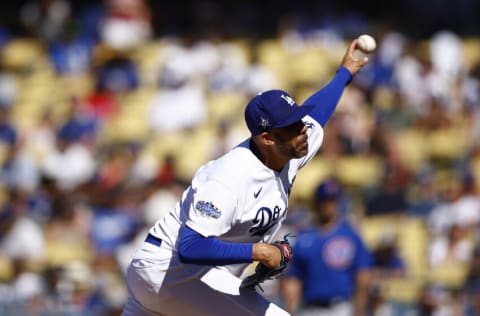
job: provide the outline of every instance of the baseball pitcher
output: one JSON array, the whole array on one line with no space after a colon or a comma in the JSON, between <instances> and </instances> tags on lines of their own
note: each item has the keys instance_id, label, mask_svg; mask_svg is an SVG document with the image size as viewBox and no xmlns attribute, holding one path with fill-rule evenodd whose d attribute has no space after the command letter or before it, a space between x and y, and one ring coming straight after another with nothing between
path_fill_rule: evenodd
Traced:
<instances>
[{"instance_id":1,"label":"baseball pitcher","mask_svg":"<svg viewBox=\"0 0 480 316\"><path fill-rule=\"evenodd\" d=\"M208 162L197 171L191 183L174 209L156 223L150 230L144 242L134 255L127 271L128 299L122 315L177 315L181 316L268 315L280 316L289 314L278 306L268 301L256 290L263 280L279 276L291 258L292 252L287 238L275 241L275 236L287 214L289 195L298 170L304 166L318 151L323 141L323 127L331 116L346 86L355 74L368 62L367 58L355 59L352 54L357 47L357 40L353 40L343 58L336 75L330 83L307 99L305 105L299 106L287 92L280 90L269 90L255 96L246 106L245 118L251 137L217 160ZM255 274L242 281L239 277L246 266L254 261L258 262Z\"/></svg>"}]
</instances>

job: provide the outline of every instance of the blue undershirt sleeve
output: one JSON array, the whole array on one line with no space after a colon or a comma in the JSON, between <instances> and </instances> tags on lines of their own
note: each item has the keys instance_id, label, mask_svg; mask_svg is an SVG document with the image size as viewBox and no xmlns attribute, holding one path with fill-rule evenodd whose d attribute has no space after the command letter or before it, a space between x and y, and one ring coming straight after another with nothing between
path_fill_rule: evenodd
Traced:
<instances>
[{"instance_id":1,"label":"blue undershirt sleeve","mask_svg":"<svg viewBox=\"0 0 480 316\"><path fill-rule=\"evenodd\" d=\"M342 66L338 70L336 76L324 87L308 98L303 104L311 104L316 106L309 114L312 117L323 127L331 117L341 97L345 87L352 79L352 75L347 68Z\"/></svg>"},{"instance_id":2,"label":"blue undershirt sleeve","mask_svg":"<svg viewBox=\"0 0 480 316\"><path fill-rule=\"evenodd\" d=\"M252 255L252 243L236 243L226 242L213 237L205 237L201 235L187 226L185 226L181 229L178 249L179 253L179 257L182 262L203 265L224 265L240 263L251 263L253 260Z\"/></svg>"}]
</instances>

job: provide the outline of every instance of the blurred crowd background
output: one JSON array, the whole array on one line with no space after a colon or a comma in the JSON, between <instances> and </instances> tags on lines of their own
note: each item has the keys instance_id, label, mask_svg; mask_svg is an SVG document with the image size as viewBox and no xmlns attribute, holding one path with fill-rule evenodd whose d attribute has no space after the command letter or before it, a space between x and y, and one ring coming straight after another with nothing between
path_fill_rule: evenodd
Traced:
<instances>
[{"instance_id":1,"label":"blurred crowd background","mask_svg":"<svg viewBox=\"0 0 480 316\"><path fill-rule=\"evenodd\" d=\"M35 1L3 1L0 6L0 315L118 315L127 297L123 273L136 246L145 238L147 229L176 203L196 169L202 164L221 155L248 136L242 112L250 97L265 89L284 88L300 103L332 78L350 41L362 33L373 34L379 46L369 63L349 86L326 129L322 150L298 176L292 195L286 230L295 231L309 224L312 193L320 181L333 176L343 185L342 212L354 222L377 259L370 297L371 315L480 315L480 102L480 5L476 0L438 1L233 1L170 1L116 0L94 1L43 0ZM282 304L276 286L270 286L265 294ZM392 256L405 262L401 270L388 266Z\"/></svg>"}]
</instances>

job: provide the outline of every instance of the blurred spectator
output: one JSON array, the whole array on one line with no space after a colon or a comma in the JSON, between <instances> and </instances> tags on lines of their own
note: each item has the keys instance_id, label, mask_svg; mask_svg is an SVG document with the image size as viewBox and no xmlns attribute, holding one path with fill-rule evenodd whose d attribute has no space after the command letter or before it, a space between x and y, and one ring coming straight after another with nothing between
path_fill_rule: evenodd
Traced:
<instances>
[{"instance_id":1,"label":"blurred spectator","mask_svg":"<svg viewBox=\"0 0 480 316\"><path fill-rule=\"evenodd\" d=\"M429 316L439 314L440 305L440 301L442 297L442 292L439 288L432 285L426 284L422 289L417 305L417 312L418 316Z\"/></svg>"},{"instance_id":2,"label":"blurred spectator","mask_svg":"<svg viewBox=\"0 0 480 316\"><path fill-rule=\"evenodd\" d=\"M119 95L129 91L136 87L136 74L133 74L134 69L129 66L131 69L120 70L118 74L114 71L103 70L98 70L95 77L96 85L94 91L79 102L80 111L95 121L99 128L101 127L103 123L107 123L117 115L120 109Z\"/></svg>"},{"instance_id":3,"label":"blurred spectator","mask_svg":"<svg viewBox=\"0 0 480 316\"><path fill-rule=\"evenodd\" d=\"M0 26L0 49L4 47L5 44L9 42L9 41L12 37L12 36L9 31L4 25Z\"/></svg>"},{"instance_id":4,"label":"blurred spectator","mask_svg":"<svg viewBox=\"0 0 480 316\"><path fill-rule=\"evenodd\" d=\"M478 114L480 101L480 62L473 65L467 75L463 79L461 92L465 101L467 106L475 109L475 113Z\"/></svg>"},{"instance_id":5,"label":"blurred spectator","mask_svg":"<svg viewBox=\"0 0 480 316\"><path fill-rule=\"evenodd\" d=\"M81 200L79 194L60 194L56 196L52 196L51 215L45 226L46 236L50 241L66 245L66 249L71 249L76 252L73 256L84 259L89 257L91 249L88 246L88 237L92 216L92 210L85 205Z\"/></svg>"},{"instance_id":6,"label":"blurred spectator","mask_svg":"<svg viewBox=\"0 0 480 316\"><path fill-rule=\"evenodd\" d=\"M0 107L8 108L14 105L18 98L19 90L19 86L18 81L13 74L8 71L4 70L0 62ZM1 48L1 43L0 46Z\"/></svg>"},{"instance_id":7,"label":"blurred spectator","mask_svg":"<svg viewBox=\"0 0 480 316\"><path fill-rule=\"evenodd\" d=\"M71 24L67 29L63 31L63 35L59 39L52 42L48 48L48 54L54 66L57 73L65 75L81 75L89 72L91 67L92 52L95 43L90 40L78 37L78 30Z\"/></svg>"},{"instance_id":8,"label":"blurred spectator","mask_svg":"<svg viewBox=\"0 0 480 316\"><path fill-rule=\"evenodd\" d=\"M128 145L132 148L131 150L133 157L132 167L131 168L129 181L133 184L144 185L146 186L153 179L158 168L159 163L157 157L143 150L145 144L133 142L133 143Z\"/></svg>"},{"instance_id":9,"label":"blurred spectator","mask_svg":"<svg viewBox=\"0 0 480 316\"><path fill-rule=\"evenodd\" d=\"M31 193L36 190L40 180L40 171L32 157L28 152L25 152L19 144L14 144L6 150L6 152L3 163L0 170L0 181L4 183L7 187L20 190Z\"/></svg>"},{"instance_id":10,"label":"blurred spectator","mask_svg":"<svg viewBox=\"0 0 480 316\"><path fill-rule=\"evenodd\" d=\"M378 48L376 54L372 57L374 58L372 67L373 69L373 76L372 83L373 87L379 87L384 86L393 88L395 84L393 76L395 64L401 56L403 52L406 40L405 36L398 32L389 30L378 39Z\"/></svg>"},{"instance_id":11,"label":"blurred spectator","mask_svg":"<svg viewBox=\"0 0 480 316\"><path fill-rule=\"evenodd\" d=\"M260 91L263 91L271 87L278 86L278 80L275 76L273 70L268 67L260 62L258 47L254 46L252 49L251 57L246 70L245 76L243 79L242 88L250 95L256 94Z\"/></svg>"},{"instance_id":12,"label":"blurred spectator","mask_svg":"<svg viewBox=\"0 0 480 316\"><path fill-rule=\"evenodd\" d=\"M406 275L406 267L405 262L398 250L396 238L392 233L388 233L381 237L378 245L373 251L373 269L372 273L375 280L382 281L389 278L396 277L401 277Z\"/></svg>"},{"instance_id":13,"label":"blurred spectator","mask_svg":"<svg viewBox=\"0 0 480 316\"><path fill-rule=\"evenodd\" d=\"M460 301L456 301L450 292L442 286L434 284L428 283L423 286L415 309L414 315L421 316L435 316L448 315L457 316L464 315L463 311L459 308L458 304Z\"/></svg>"},{"instance_id":14,"label":"blurred spectator","mask_svg":"<svg viewBox=\"0 0 480 316\"><path fill-rule=\"evenodd\" d=\"M2 314L9 315L22 315L29 316L40 315L46 306L46 302L43 300L46 289L45 283L41 276L37 273L28 269L25 261L21 259L16 259L13 263L13 273L12 278L9 283L0 284L0 288L2 288L2 296L0 299L0 303Z\"/></svg>"},{"instance_id":15,"label":"blurred spectator","mask_svg":"<svg viewBox=\"0 0 480 316\"><path fill-rule=\"evenodd\" d=\"M21 22L26 29L28 34L32 34L45 41L48 42L52 41L60 37L71 16L71 7L69 2L64 0L43 0L39 1L28 1L22 6L20 14Z\"/></svg>"},{"instance_id":16,"label":"blurred spectator","mask_svg":"<svg viewBox=\"0 0 480 316\"><path fill-rule=\"evenodd\" d=\"M454 223L449 229L446 236L438 236L433 238L430 243L428 251L428 262L431 267L460 263L468 263L472 256L473 246L472 240L465 235L465 230Z\"/></svg>"},{"instance_id":17,"label":"blurred spectator","mask_svg":"<svg viewBox=\"0 0 480 316\"><path fill-rule=\"evenodd\" d=\"M390 167L387 167L382 180L378 186L378 190L374 192L371 196L367 196L365 200L365 215L369 216L393 214L405 214L408 208L403 176L402 170L394 166Z\"/></svg>"},{"instance_id":18,"label":"blurred spectator","mask_svg":"<svg viewBox=\"0 0 480 316\"><path fill-rule=\"evenodd\" d=\"M395 63L393 71L393 77L403 102L407 106L413 109L415 113L420 114L424 112L424 105L430 96L426 85L425 76L425 67L418 55L419 55L417 43L411 41L405 46L403 55Z\"/></svg>"},{"instance_id":19,"label":"blurred spectator","mask_svg":"<svg viewBox=\"0 0 480 316\"><path fill-rule=\"evenodd\" d=\"M43 280L31 267L39 266L45 258L46 254L46 246L44 234L41 226L29 215L28 200L28 196L20 190L16 189L11 189L8 193L6 205L0 211L0 259L8 260L12 266L12 273L9 277L9 282L5 284L0 302L6 305L6 313L13 315L39 315L43 308L42 296L44 292L44 287Z\"/></svg>"},{"instance_id":20,"label":"blurred spectator","mask_svg":"<svg viewBox=\"0 0 480 316\"><path fill-rule=\"evenodd\" d=\"M102 192L108 192L120 187L128 181L134 160L134 154L132 149L128 146L121 144L113 144L105 149L105 157L101 159L101 163L98 169L95 181L97 189Z\"/></svg>"},{"instance_id":21,"label":"blurred spectator","mask_svg":"<svg viewBox=\"0 0 480 316\"><path fill-rule=\"evenodd\" d=\"M215 159L221 156L226 153L230 150L237 144L247 137L244 130L235 127L231 120L227 119L224 119L219 121L215 127L216 129L215 141L212 141L211 148L209 151L209 159Z\"/></svg>"},{"instance_id":22,"label":"blurred spectator","mask_svg":"<svg viewBox=\"0 0 480 316\"><path fill-rule=\"evenodd\" d=\"M132 49L137 47L149 39L152 34L151 23L151 16L150 9L147 2L143 0L106 0L107 11L100 25L101 29L100 33L103 41L109 48L121 51Z\"/></svg>"},{"instance_id":23,"label":"blurred spectator","mask_svg":"<svg viewBox=\"0 0 480 316\"><path fill-rule=\"evenodd\" d=\"M434 98L441 100L446 109L449 114L457 113L459 111L458 102L454 102L456 95L457 84L465 69L465 64L461 40L459 36L451 31L441 30L432 35L430 43L430 57L432 65L432 71L427 77L431 94Z\"/></svg>"},{"instance_id":24,"label":"blurred spectator","mask_svg":"<svg viewBox=\"0 0 480 316\"><path fill-rule=\"evenodd\" d=\"M166 214L174 207L177 202L179 197L181 197L181 193L182 187L174 183L169 184L165 185L158 185L158 182L153 182L151 190L147 196L146 200L142 206L142 211L146 226L147 225L153 225L157 220L161 218Z\"/></svg>"},{"instance_id":25,"label":"blurred spectator","mask_svg":"<svg viewBox=\"0 0 480 316\"><path fill-rule=\"evenodd\" d=\"M153 129L158 133L179 131L185 129L197 127L206 120L206 97L202 87L194 83L181 82L176 82L174 86L161 86L159 91L154 97L149 107L147 120Z\"/></svg>"},{"instance_id":26,"label":"blurred spectator","mask_svg":"<svg viewBox=\"0 0 480 316\"><path fill-rule=\"evenodd\" d=\"M93 145L99 128L99 123L96 116L87 109L81 106L78 99L72 96L69 109L66 116L59 127L57 138L67 139L73 142L78 142L88 147Z\"/></svg>"},{"instance_id":27,"label":"blurred spectator","mask_svg":"<svg viewBox=\"0 0 480 316\"><path fill-rule=\"evenodd\" d=\"M244 62L236 49L229 49L223 46L218 49L210 39L202 40L193 35L189 35L176 40L167 42L165 47L162 52L163 61L162 66L159 72L159 81L160 87L164 86L173 89L178 88L188 83L203 83L203 80L215 73L222 65L228 67L238 67ZM229 54L233 54L234 61L221 61L221 53L233 58Z\"/></svg>"},{"instance_id":28,"label":"blurred spectator","mask_svg":"<svg viewBox=\"0 0 480 316\"><path fill-rule=\"evenodd\" d=\"M54 150L56 141L56 125L54 121L53 109L49 107L44 110L37 121L31 126L23 131L22 144L23 149L35 162L37 166L41 165L45 157Z\"/></svg>"},{"instance_id":29,"label":"blurred spectator","mask_svg":"<svg viewBox=\"0 0 480 316\"><path fill-rule=\"evenodd\" d=\"M60 188L65 191L72 190L85 183L91 179L94 173L96 164L92 152L84 145L78 142L78 129L66 129L59 130L56 141L56 147L53 152L47 154L42 165L42 170L45 175L54 179Z\"/></svg>"},{"instance_id":30,"label":"blurred spectator","mask_svg":"<svg viewBox=\"0 0 480 316\"><path fill-rule=\"evenodd\" d=\"M234 91L240 89L249 66L245 57L240 48L231 44L221 44L216 47L216 51L218 55L218 59L217 64L208 77L208 88L212 91ZM261 90L257 90L257 92Z\"/></svg>"},{"instance_id":31,"label":"blurred spectator","mask_svg":"<svg viewBox=\"0 0 480 316\"><path fill-rule=\"evenodd\" d=\"M97 91L105 91L116 94L120 94L134 90L139 86L139 78L137 66L134 63L130 58L121 56L116 56L107 60L100 65L96 71Z\"/></svg>"},{"instance_id":32,"label":"blurred spectator","mask_svg":"<svg viewBox=\"0 0 480 316\"><path fill-rule=\"evenodd\" d=\"M28 195L22 190L13 188L8 191L7 202L0 212L1 219L0 240L0 254L12 259L39 262L45 258L45 240L42 228L29 214Z\"/></svg>"},{"instance_id":33,"label":"blurred spectator","mask_svg":"<svg viewBox=\"0 0 480 316\"><path fill-rule=\"evenodd\" d=\"M315 191L313 208L315 221L315 225L299 233L296 239L294 247L294 256L282 285L282 292L287 310L298 315L363 315L366 309L368 290L370 279L370 269L372 262L371 254L356 231L340 214L338 208L338 200L342 194L339 183L331 179L320 184Z\"/></svg>"},{"instance_id":34,"label":"blurred spectator","mask_svg":"<svg viewBox=\"0 0 480 316\"><path fill-rule=\"evenodd\" d=\"M442 200L431 212L428 218L428 226L432 234L437 235L446 234L452 225L456 225L470 232L480 221L480 198L474 193L475 183L470 174L461 179L455 176L448 180L442 196Z\"/></svg>"},{"instance_id":35,"label":"blurred spectator","mask_svg":"<svg viewBox=\"0 0 480 316\"><path fill-rule=\"evenodd\" d=\"M397 89L386 86L378 86L371 92L372 104L374 107L376 115L376 123L381 125L379 126L385 130L385 126L389 127L390 133L401 132L412 126L417 117L413 110L402 102L401 97ZM388 139L392 138L390 135Z\"/></svg>"},{"instance_id":36,"label":"blurred spectator","mask_svg":"<svg viewBox=\"0 0 480 316\"><path fill-rule=\"evenodd\" d=\"M439 204L434 208L432 210L427 220L427 223L430 233L434 235L446 235L447 231L449 230L450 226L454 224L455 218L455 202L460 198L461 194L461 184L457 178L450 178L446 183L444 189L439 193L441 194Z\"/></svg>"},{"instance_id":37,"label":"blurred spectator","mask_svg":"<svg viewBox=\"0 0 480 316\"><path fill-rule=\"evenodd\" d=\"M415 125L423 131L427 132L433 132L438 131L445 130L451 127L453 122L453 117L447 112L445 107L441 103L440 99L433 97L429 97L425 99L422 113L418 117Z\"/></svg>"},{"instance_id":38,"label":"blurred spectator","mask_svg":"<svg viewBox=\"0 0 480 316\"><path fill-rule=\"evenodd\" d=\"M368 309L367 315L378 316L383 316L394 315L394 302L389 301L385 296L385 292L384 287L386 282L393 278L401 278L406 276L407 270L406 264L404 259L397 248L397 240L393 231L385 231L379 238L379 242L373 250L372 253L373 260L372 269L372 277L369 290Z\"/></svg>"},{"instance_id":39,"label":"blurred spectator","mask_svg":"<svg viewBox=\"0 0 480 316\"><path fill-rule=\"evenodd\" d=\"M375 120L374 126L371 131L369 148L371 152L375 155L382 157L388 158L392 157L392 153L393 145L390 140L392 139L392 131L389 125L388 126L382 117L377 117Z\"/></svg>"},{"instance_id":40,"label":"blurred spectator","mask_svg":"<svg viewBox=\"0 0 480 316\"><path fill-rule=\"evenodd\" d=\"M420 175L417 179L417 186L414 185L410 186L411 192L409 196L408 204L410 205L409 210L409 214L420 217L426 219L430 214L433 209L437 206L438 202L438 195L437 191L435 187L435 183L431 176L422 176Z\"/></svg>"},{"instance_id":41,"label":"blurred spectator","mask_svg":"<svg viewBox=\"0 0 480 316\"><path fill-rule=\"evenodd\" d=\"M469 268L465 282L465 287L467 298L467 304L468 316L471 316L480 314L480 251L480 247L478 243L475 247L472 255L472 259L469 265Z\"/></svg>"},{"instance_id":42,"label":"blurred spectator","mask_svg":"<svg viewBox=\"0 0 480 316\"><path fill-rule=\"evenodd\" d=\"M462 176L462 194L456 203L456 208L458 209L458 213L456 217L456 223L470 232L473 233L480 223L480 197L477 193L476 186L476 180L471 172L466 172L466 174Z\"/></svg>"},{"instance_id":43,"label":"blurred spectator","mask_svg":"<svg viewBox=\"0 0 480 316\"><path fill-rule=\"evenodd\" d=\"M364 92L359 87L352 85L346 91L334 115L339 118L339 135L341 143L343 146L343 154L357 154L366 153L368 150L372 123L370 118L364 107L366 101Z\"/></svg>"},{"instance_id":44,"label":"blurred spectator","mask_svg":"<svg viewBox=\"0 0 480 316\"><path fill-rule=\"evenodd\" d=\"M16 143L17 139L17 132L15 126L11 123L10 118L10 109L6 107L0 106L0 146L12 146Z\"/></svg>"},{"instance_id":45,"label":"blurred spectator","mask_svg":"<svg viewBox=\"0 0 480 316\"><path fill-rule=\"evenodd\" d=\"M416 180L416 184L409 185L408 204L410 205L409 210L409 214L426 219L439 202L439 196L434 178L433 169L431 165L426 165L420 168L415 177Z\"/></svg>"},{"instance_id":46,"label":"blurred spectator","mask_svg":"<svg viewBox=\"0 0 480 316\"><path fill-rule=\"evenodd\" d=\"M139 205L141 196L137 188L124 185L104 194L101 201L93 206L93 215L90 227L90 231L91 241L96 251L97 257L114 258L117 250L121 245L129 242L134 238L136 233L143 221L138 215L140 214Z\"/></svg>"}]
</instances>

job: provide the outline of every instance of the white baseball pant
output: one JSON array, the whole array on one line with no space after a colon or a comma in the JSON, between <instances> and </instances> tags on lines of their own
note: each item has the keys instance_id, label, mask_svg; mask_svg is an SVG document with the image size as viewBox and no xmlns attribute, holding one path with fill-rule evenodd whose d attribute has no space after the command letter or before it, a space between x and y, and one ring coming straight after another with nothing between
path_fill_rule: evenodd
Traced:
<instances>
[{"instance_id":1,"label":"white baseball pant","mask_svg":"<svg viewBox=\"0 0 480 316\"><path fill-rule=\"evenodd\" d=\"M154 250L152 244L144 243L127 270L128 296L128 301L123 311L122 316L216 316L245 316L249 315L282 316L291 315L278 306L270 302L254 290L239 290L241 279L235 276L225 269L221 268L213 268L199 278L182 279L175 271L165 269L162 265L154 264L148 258ZM140 259L142 253L146 254L147 260Z\"/></svg>"}]
</instances>

